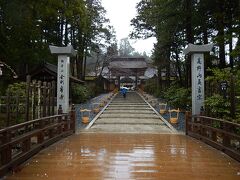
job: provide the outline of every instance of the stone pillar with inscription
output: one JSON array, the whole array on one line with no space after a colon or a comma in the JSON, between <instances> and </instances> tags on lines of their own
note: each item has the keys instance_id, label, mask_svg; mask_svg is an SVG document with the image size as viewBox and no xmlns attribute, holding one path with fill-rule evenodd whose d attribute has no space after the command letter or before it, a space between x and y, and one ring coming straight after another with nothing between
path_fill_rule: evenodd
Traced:
<instances>
[{"instance_id":1,"label":"stone pillar with inscription","mask_svg":"<svg viewBox=\"0 0 240 180\"><path fill-rule=\"evenodd\" d=\"M74 50L72 46L63 47L49 46L50 50L52 54L57 54L58 56L58 65L57 84L57 105L58 109L61 105L63 112L63 113L67 113L69 110L69 86L70 66L70 57L72 56L76 56L77 52L78 51Z\"/></svg>"},{"instance_id":2,"label":"stone pillar with inscription","mask_svg":"<svg viewBox=\"0 0 240 180\"><path fill-rule=\"evenodd\" d=\"M214 44L198 45L189 44L188 47L183 51L187 56L187 54L191 55L191 62L192 82L192 115L195 115L200 114L202 108L204 108L204 97L205 99L204 90L204 52L210 52L212 49Z\"/></svg>"}]
</instances>

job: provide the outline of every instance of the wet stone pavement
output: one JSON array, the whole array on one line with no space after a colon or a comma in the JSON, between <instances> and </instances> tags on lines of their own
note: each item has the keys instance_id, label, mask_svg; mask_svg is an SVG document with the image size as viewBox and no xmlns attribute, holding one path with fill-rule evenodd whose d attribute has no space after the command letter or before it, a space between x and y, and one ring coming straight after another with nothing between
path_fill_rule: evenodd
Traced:
<instances>
[{"instance_id":1,"label":"wet stone pavement","mask_svg":"<svg viewBox=\"0 0 240 180\"><path fill-rule=\"evenodd\" d=\"M169 134L145 134L89 133L81 133L64 139L42 151L19 167L19 171L5 178L8 180L37 180L41 179L62 180L136 180L140 179L151 180L240 180L240 163L230 158L216 149L212 148L205 144L189 137L183 135Z\"/></svg>"},{"instance_id":2,"label":"wet stone pavement","mask_svg":"<svg viewBox=\"0 0 240 180\"><path fill-rule=\"evenodd\" d=\"M18 167L18 171L5 177L4 179L13 180L36 180L40 179L65 180L112 180L116 179L123 180L134 180L138 179L157 180L221 180L240 180L240 163L221 152L205 144L190 137L180 134L162 133L147 133L143 131L139 131L135 133L97 132L80 131L79 133L63 139L40 152L22 165ZM119 95L107 110L114 113L108 113L102 116L97 124L101 123L106 124L116 119L114 112L119 111L132 112L137 110L136 116L125 120L131 120L134 125L139 118L146 126L151 122L145 122L145 116L140 119L141 114L149 110L149 107L142 108L142 102L134 107L131 107L132 102L128 102L129 104L128 108L119 110L121 98ZM84 104L77 106L77 116L82 117L79 113L79 108L90 108L92 103L101 101L105 98L107 94L103 94L95 98ZM80 118L78 118L78 127L83 128ZM161 126L164 122L158 122ZM139 109L144 112L139 113ZM156 120L155 118L148 121ZM95 114L92 114L91 119Z\"/></svg>"}]
</instances>

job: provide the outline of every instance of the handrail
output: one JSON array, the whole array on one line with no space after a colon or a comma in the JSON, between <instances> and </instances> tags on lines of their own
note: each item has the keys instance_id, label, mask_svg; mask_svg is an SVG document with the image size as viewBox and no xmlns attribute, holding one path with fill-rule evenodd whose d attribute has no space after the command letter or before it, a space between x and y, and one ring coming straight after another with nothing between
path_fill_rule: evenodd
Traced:
<instances>
[{"instance_id":1,"label":"handrail","mask_svg":"<svg viewBox=\"0 0 240 180\"><path fill-rule=\"evenodd\" d=\"M217 121L231 124L237 126L239 126L240 128L240 124L225 120L221 119L214 118L205 116L197 115L195 115L191 117L204 118Z\"/></svg>"},{"instance_id":2,"label":"handrail","mask_svg":"<svg viewBox=\"0 0 240 180\"><path fill-rule=\"evenodd\" d=\"M44 117L37 119L25 122L15 125L1 129L0 130L0 134L6 131L8 131L12 129L12 130L15 129L31 124L41 121L42 121L55 118L66 116L68 116L68 114L66 113L64 114L56 115L52 116Z\"/></svg>"},{"instance_id":3,"label":"handrail","mask_svg":"<svg viewBox=\"0 0 240 180\"><path fill-rule=\"evenodd\" d=\"M33 120L16 125L2 129L0 131L0 177L6 174L9 170L13 170L15 168L21 163L40 151L40 150L53 143L61 139L74 133L75 131L75 111L74 106L71 111L68 113L51 116Z\"/></svg>"},{"instance_id":4,"label":"handrail","mask_svg":"<svg viewBox=\"0 0 240 180\"><path fill-rule=\"evenodd\" d=\"M240 161L240 124L239 124L221 119L214 118L200 115L198 115L190 116L187 112L186 117L186 135L196 138L222 151L233 158L239 161Z\"/></svg>"}]
</instances>

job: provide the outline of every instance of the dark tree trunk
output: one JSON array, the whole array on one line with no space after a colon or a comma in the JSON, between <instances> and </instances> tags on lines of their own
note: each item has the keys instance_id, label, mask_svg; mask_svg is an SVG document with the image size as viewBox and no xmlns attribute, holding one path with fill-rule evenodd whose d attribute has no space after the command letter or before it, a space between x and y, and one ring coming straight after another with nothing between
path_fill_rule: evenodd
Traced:
<instances>
[{"instance_id":1,"label":"dark tree trunk","mask_svg":"<svg viewBox=\"0 0 240 180\"><path fill-rule=\"evenodd\" d=\"M229 56L230 66L232 70L234 66L234 60L232 55L231 54L233 50L233 45L232 38L232 34L231 32L231 36L229 40L229 54L230 54Z\"/></svg>"},{"instance_id":2,"label":"dark tree trunk","mask_svg":"<svg viewBox=\"0 0 240 180\"><path fill-rule=\"evenodd\" d=\"M232 26L233 22L233 13L234 12L230 11L229 15L228 19L229 18L228 28L229 40L229 56L230 66L232 70L234 66L234 60L232 54L231 54L233 50L233 24Z\"/></svg>"},{"instance_id":3,"label":"dark tree trunk","mask_svg":"<svg viewBox=\"0 0 240 180\"><path fill-rule=\"evenodd\" d=\"M64 22L63 13L61 17L60 20L61 18L60 23L60 29L59 38L58 41L59 39L58 45L61 46L63 41L63 34Z\"/></svg>"},{"instance_id":4,"label":"dark tree trunk","mask_svg":"<svg viewBox=\"0 0 240 180\"><path fill-rule=\"evenodd\" d=\"M179 56L177 48L175 49L176 59L176 64L179 77L179 83L181 87L183 85L182 78L181 65L179 60Z\"/></svg>"},{"instance_id":5,"label":"dark tree trunk","mask_svg":"<svg viewBox=\"0 0 240 180\"><path fill-rule=\"evenodd\" d=\"M220 68L224 68L226 67L225 54L225 45L224 34L225 36L224 31L224 14L223 16L224 8L223 1L221 0L217 0L217 10L218 8L217 23L218 38L219 52L219 56L220 62L219 66Z\"/></svg>"},{"instance_id":6,"label":"dark tree trunk","mask_svg":"<svg viewBox=\"0 0 240 180\"><path fill-rule=\"evenodd\" d=\"M84 55L85 43L83 37L84 36L82 32L80 31L78 31L78 41L77 45L78 53L77 64L76 62L77 66L77 77L81 79L82 79L83 75L82 77L83 71L83 63Z\"/></svg>"},{"instance_id":7,"label":"dark tree trunk","mask_svg":"<svg viewBox=\"0 0 240 180\"><path fill-rule=\"evenodd\" d=\"M207 28L205 23L203 26L203 40L204 44L208 44L208 33Z\"/></svg>"},{"instance_id":8,"label":"dark tree trunk","mask_svg":"<svg viewBox=\"0 0 240 180\"><path fill-rule=\"evenodd\" d=\"M170 82L171 72L171 68L170 53L170 48L168 48L168 50L166 60L167 60L166 67L166 79L167 87L170 87Z\"/></svg>"},{"instance_id":9,"label":"dark tree trunk","mask_svg":"<svg viewBox=\"0 0 240 180\"><path fill-rule=\"evenodd\" d=\"M158 66L158 78L157 76L158 80L158 87L161 91L163 89L162 82L162 72L161 74L162 69L161 66Z\"/></svg>"},{"instance_id":10,"label":"dark tree trunk","mask_svg":"<svg viewBox=\"0 0 240 180\"><path fill-rule=\"evenodd\" d=\"M187 41L188 43L192 43L192 44L194 43L194 39L192 27L192 8L193 4L192 0L186 0L186 10L187 14L186 19L186 33ZM187 56L186 63L186 86L187 88L191 86L191 56Z\"/></svg>"},{"instance_id":11,"label":"dark tree trunk","mask_svg":"<svg viewBox=\"0 0 240 180\"><path fill-rule=\"evenodd\" d=\"M208 44L209 43L208 40L208 31L207 27L206 22L205 22L202 27L203 31L203 40L204 44ZM205 56L204 60L205 58L205 69L210 68L212 67L212 63L211 60L210 55L209 53L205 53L204 56ZM205 74L207 73L206 71Z\"/></svg>"},{"instance_id":12,"label":"dark tree trunk","mask_svg":"<svg viewBox=\"0 0 240 180\"><path fill-rule=\"evenodd\" d=\"M82 73L81 75L82 71L82 55L81 57L79 52L79 56L77 58L76 63L77 77L80 79L82 79Z\"/></svg>"},{"instance_id":13,"label":"dark tree trunk","mask_svg":"<svg viewBox=\"0 0 240 180\"><path fill-rule=\"evenodd\" d=\"M64 42L65 46L67 46L69 42L68 36L69 34L68 35L69 31L68 26L68 22L66 19L65 24L65 36L64 34L65 38L64 36Z\"/></svg>"},{"instance_id":14,"label":"dark tree trunk","mask_svg":"<svg viewBox=\"0 0 240 180\"><path fill-rule=\"evenodd\" d=\"M84 44L83 48L84 46L83 53L84 51L83 63L82 68L83 66L82 71L82 76L85 80L86 65L87 53L87 41L85 37L84 39Z\"/></svg>"},{"instance_id":15,"label":"dark tree trunk","mask_svg":"<svg viewBox=\"0 0 240 180\"><path fill-rule=\"evenodd\" d=\"M87 53L85 48L84 58L84 62L83 71L83 76L85 80L86 72L86 65Z\"/></svg>"}]
</instances>

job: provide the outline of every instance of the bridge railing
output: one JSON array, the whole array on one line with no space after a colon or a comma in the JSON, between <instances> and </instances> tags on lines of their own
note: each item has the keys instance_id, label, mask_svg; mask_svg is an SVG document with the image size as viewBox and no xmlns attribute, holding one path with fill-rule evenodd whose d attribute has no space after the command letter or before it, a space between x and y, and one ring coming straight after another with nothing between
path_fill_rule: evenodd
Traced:
<instances>
[{"instance_id":1,"label":"bridge railing","mask_svg":"<svg viewBox=\"0 0 240 180\"><path fill-rule=\"evenodd\" d=\"M51 116L29 121L0 130L0 178L9 171L13 171L18 165L26 160L38 152L42 149L59 140L62 138L72 134L75 132L75 111L74 106L71 111L67 114L62 114Z\"/></svg>"},{"instance_id":2,"label":"bridge railing","mask_svg":"<svg viewBox=\"0 0 240 180\"><path fill-rule=\"evenodd\" d=\"M233 158L239 161L240 161L240 124L235 123L228 121L209 117L203 116L190 116L190 114L186 114L186 135L196 138L222 151Z\"/></svg>"}]
</instances>

